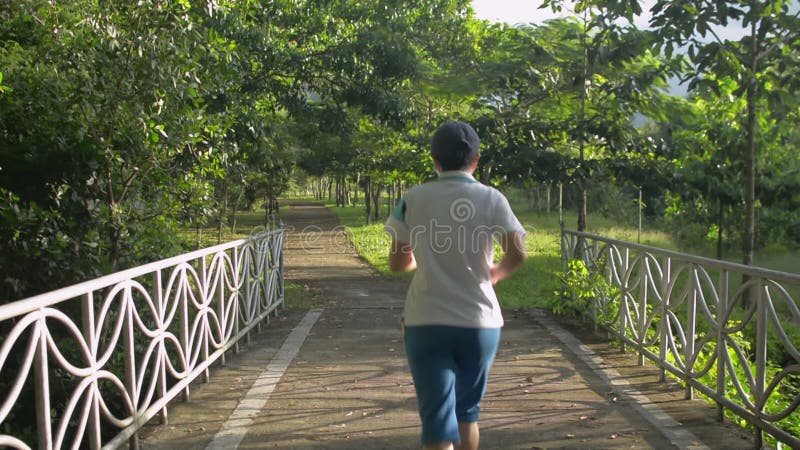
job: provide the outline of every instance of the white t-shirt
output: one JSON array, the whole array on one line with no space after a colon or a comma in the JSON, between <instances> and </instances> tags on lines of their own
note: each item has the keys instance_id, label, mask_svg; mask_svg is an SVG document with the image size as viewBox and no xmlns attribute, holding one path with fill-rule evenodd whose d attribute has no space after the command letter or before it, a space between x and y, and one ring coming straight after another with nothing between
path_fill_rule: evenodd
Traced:
<instances>
[{"instance_id":1,"label":"white t-shirt","mask_svg":"<svg viewBox=\"0 0 800 450\"><path fill-rule=\"evenodd\" d=\"M398 242L412 245L417 268L407 294L403 319L407 326L426 325L442 325L473 328L500 328L503 324L503 317L490 277L490 268L493 264L494 242L502 233L526 232L513 213L505 196L494 188L481 184L468 173L460 171L448 171L440 174L438 179L409 189L386 223L384 229Z\"/></svg>"}]
</instances>

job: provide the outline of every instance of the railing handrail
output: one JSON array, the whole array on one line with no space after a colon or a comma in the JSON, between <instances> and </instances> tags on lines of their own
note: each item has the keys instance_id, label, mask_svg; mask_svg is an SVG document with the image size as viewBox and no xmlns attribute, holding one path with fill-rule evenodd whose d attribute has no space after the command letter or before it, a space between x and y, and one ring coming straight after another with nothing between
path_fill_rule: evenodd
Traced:
<instances>
[{"instance_id":1,"label":"railing handrail","mask_svg":"<svg viewBox=\"0 0 800 450\"><path fill-rule=\"evenodd\" d=\"M264 237L282 230L273 230L248 237L164 259L116 272L69 286L0 305L0 321L28 313L40 308L51 306L82 295L88 291L93 291L105 288L125 280L141 276L159 270L223 251L239 246L249 241Z\"/></svg>"}]
</instances>

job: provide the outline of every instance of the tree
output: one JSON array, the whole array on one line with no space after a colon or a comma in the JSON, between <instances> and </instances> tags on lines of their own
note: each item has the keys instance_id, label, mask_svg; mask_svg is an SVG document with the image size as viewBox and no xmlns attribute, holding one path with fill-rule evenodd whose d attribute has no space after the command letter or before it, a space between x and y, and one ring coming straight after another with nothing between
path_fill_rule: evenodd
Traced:
<instances>
[{"instance_id":1,"label":"tree","mask_svg":"<svg viewBox=\"0 0 800 450\"><path fill-rule=\"evenodd\" d=\"M800 47L800 23L797 12L789 13L789 2L782 0L758 1L698 1L673 2L658 0L653 7L651 23L663 41L663 47L669 55L677 48L685 49L692 68L684 78L690 81L690 89L704 85L718 92L717 80L735 80L738 86L733 95L746 99L746 113L742 128L746 136L741 146L740 158L744 167L744 177L743 264L752 264L756 246L757 162L759 135L765 131L759 127L759 110L765 108L778 119L785 104L795 103L800 79L796 64ZM717 32L718 27L734 24L740 21L743 29L741 40L735 41L721 37ZM717 77L705 77L710 73Z\"/></svg>"},{"instance_id":2,"label":"tree","mask_svg":"<svg viewBox=\"0 0 800 450\"><path fill-rule=\"evenodd\" d=\"M214 45L203 45L197 14L186 5L179 4L157 10L144 1L139 7L78 2L55 4L26 1L6 3L0 9L0 33L3 43L0 59L9 87L0 99L0 163L7 175L0 182L12 195L5 197L18 222L27 224L23 211L34 212L51 225L34 234L31 227L18 234L4 234L3 240L10 248L22 251L17 263L7 266L12 280L30 279L33 273L41 273L43 278L26 285L4 286L5 299L33 293L30 289L48 289L164 254L170 247L167 216L174 213L181 187L178 182L195 175L194 168L213 162L214 154L205 150L204 142L214 119L203 115L201 73L197 66L204 50L212 51ZM25 254L25 248L37 242L63 241L69 255ZM32 266L51 264L62 267L52 277L47 273L28 269Z\"/></svg>"},{"instance_id":3,"label":"tree","mask_svg":"<svg viewBox=\"0 0 800 450\"><path fill-rule=\"evenodd\" d=\"M635 114L658 115L657 105L664 102L664 93L658 90L665 85L666 62L650 53L647 46L653 35L630 27L620 27L607 23L610 19L604 16L591 25L572 19L550 21L542 26L496 27L486 34L478 77L482 107L477 123L482 136L488 136L489 149L482 158L490 159L494 182L542 183L549 187L559 183L574 184L578 190L579 228L585 228L585 197L589 182L610 174L608 166L618 167L617 159L622 155L634 154L638 160L651 153L640 147L639 131L631 122ZM618 161L633 160L625 156Z\"/></svg>"}]
</instances>

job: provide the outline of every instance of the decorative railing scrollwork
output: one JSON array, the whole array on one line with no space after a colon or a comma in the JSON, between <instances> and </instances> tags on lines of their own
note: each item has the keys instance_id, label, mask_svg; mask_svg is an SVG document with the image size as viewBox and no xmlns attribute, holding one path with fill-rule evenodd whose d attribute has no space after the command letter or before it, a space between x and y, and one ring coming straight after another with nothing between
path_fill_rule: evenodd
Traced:
<instances>
[{"instance_id":1,"label":"decorative railing scrollwork","mask_svg":"<svg viewBox=\"0 0 800 450\"><path fill-rule=\"evenodd\" d=\"M0 388L6 390L0 398L0 447L21 448L115 448L130 440L136 444L136 431L156 415L167 422L167 404L182 392L188 399L190 383L201 376L207 381L210 367L217 360L223 361L228 350L237 349L238 341L283 303L283 229L276 229L247 238L148 264L40 295L0 306L0 330L7 331L0 338ZM36 422L29 427L4 433L3 423L18 422L27 409L36 411Z\"/></svg>"},{"instance_id":2,"label":"decorative railing scrollwork","mask_svg":"<svg viewBox=\"0 0 800 450\"><path fill-rule=\"evenodd\" d=\"M566 262L576 258L582 260L590 273L601 275L617 294L614 299L599 294L591 308L593 319L639 353L641 364L647 357L661 368L662 380L668 371L685 384L688 399L696 389L716 402L720 420L725 408L755 425L757 449L763 444L763 431L794 448L800 448L800 436L783 428L781 421L791 417L798 419L797 409L800 404L800 310L797 303L800 292L800 275L775 271L684 254L565 229L562 234L562 256ZM615 311L613 315L597 313Z\"/></svg>"}]
</instances>

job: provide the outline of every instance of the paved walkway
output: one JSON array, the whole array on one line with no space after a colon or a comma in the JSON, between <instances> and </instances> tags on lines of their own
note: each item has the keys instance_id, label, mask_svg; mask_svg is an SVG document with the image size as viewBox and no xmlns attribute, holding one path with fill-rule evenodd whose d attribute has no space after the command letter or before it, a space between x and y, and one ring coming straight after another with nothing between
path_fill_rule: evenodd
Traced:
<instances>
[{"instance_id":1,"label":"paved walkway","mask_svg":"<svg viewBox=\"0 0 800 450\"><path fill-rule=\"evenodd\" d=\"M170 407L170 425L149 427L141 435L144 449L318 449L419 449L414 391L404 356L399 321L407 280L380 276L350 250L333 213L315 204L295 204L281 216L293 230L288 236L285 257L287 279L325 300L324 309L312 311L285 309L256 335L241 354L229 357L227 366L213 369L210 383L193 386L191 401ZM559 323L543 311L513 312L506 312L506 325L482 410L482 449L612 449L647 448L752 449L752 439L731 425L715 422L713 409L701 401L684 401L681 389L671 383L660 383L652 367L637 367L634 356L622 355L590 333Z\"/></svg>"}]
</instances>

